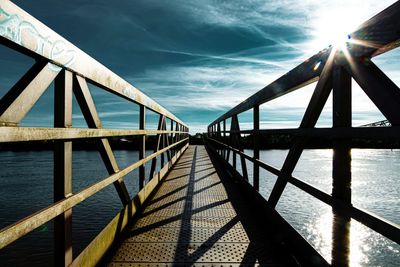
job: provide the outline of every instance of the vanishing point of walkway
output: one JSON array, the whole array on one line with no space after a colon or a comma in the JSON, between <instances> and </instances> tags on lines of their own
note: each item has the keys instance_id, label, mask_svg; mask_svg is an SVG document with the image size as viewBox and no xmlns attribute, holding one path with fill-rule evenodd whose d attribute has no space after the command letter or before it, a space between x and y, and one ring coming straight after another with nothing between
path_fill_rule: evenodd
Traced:
<instances>
[{"instance_id":1,"label":"vanishing point of walkway","mask_svg":"<svg viewBox=\"0 0 400 267\"><path fill-rule=\"evenodd\" d=\"M251 218L251 214L246 214L247 206L239 201L240 197L238 192L234 190L235 184L230 180L224 181L217 172L204 146L190 146L174 167L153 197L148 202L138 219L129 230L125 238L111 257L110 266L242 266L246 265L279 266L284 265L282 258L272 245L266 244L264 234L258 230Z\"/></svg>"}]
</instances>

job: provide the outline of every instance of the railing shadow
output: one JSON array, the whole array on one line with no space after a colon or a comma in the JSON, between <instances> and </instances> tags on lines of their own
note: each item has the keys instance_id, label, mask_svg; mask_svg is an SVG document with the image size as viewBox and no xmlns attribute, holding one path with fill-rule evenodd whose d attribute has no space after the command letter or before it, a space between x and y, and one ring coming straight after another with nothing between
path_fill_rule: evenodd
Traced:
<instances>
[{"instance_id":1,"label":"railing shadow","mask_svg":"<svg viewBox=\"0 0 400 267\"><path fill-rule=\"evenodd\" d=\"M251 266L255 265L264 266L269 266L273 263L279 262L290 263L282 266L293 266L289 260L282 260L286 255L282 255L282 252L275 248L271 245L267 233L261 228L269 226L265 225L260 226L253 217L254 209L250 209L240 198L240 193L237 189L237 185L221 170L217 169L196 179L195 175L197 171L196 157L200 153L195 147L193 155L193 159L189 174L184 176L189 176L188 183L183 186L176 184L177 188L171 187L168 192L163 192L163 196L149 202L145 209L137 219L143 221L127 232L125 238L134 238L158 228L164 227L177 229L177 239L166 241L176 243L175 252L172 259L172 266L190 266L205 257L214 250L217 243L224 244L235 244L238 242L247 246L241 265ZM200 239L195 238L195 232L200 233L202 228L198 226L193 226L192 221L199 219L213 220L214 218L200 216L196 215L208 210L218 208L225 209L224 204L231 203L237 215L232 217L224 217L225 220L219 228L212 227L213 231L209 232L209 236L203 232ZM230 230L236 227L242 227L237 224L242 225L248 237L249 243L242 241L221 241ZM214 192L209 195L212 197L203 204L200 196L209 190ZM151 206L166 198L166 197L176 195L172 200L152 208ZM217 185L219 189L222 184L227 195L220 198L218 191L213 190ZM214 176L216 172L219 175L221 180L211 180L203 184L204 179ZM159 216L154 214L170 207L171 214L166 215L161 212ZM186 188L188 188L184 197L176 193ZM180 207L182 207L179 203L183 204L183 209L179 211L172 206L176 204ZM212 156L209 165L215 165ZM200 187L195 186L201 181ZM180 221L180 224L175 224Z\"/></svg>"},{"instance_id":2,"label":"railing shadow","mask_svg":"<svg viewBox=\"0 0 400 267\"><path fill-rule=\"evenodd\" d=\"M230 202L238 215L238 219L241 223L250 241L245 254L240 265L251 266L257 265L260 266L270 266L278 261L281 266L299 266L292 257L282 249L279 244L275 244L270 236L268 228L271 228L266 219L260 220L260 216L256 216L259 212L256 207L245 202L245 198L240 197L242 193L239 187L240 183L237 182L236 178L231 177L227 170L222 166L207 148L207 152L224 186Z\"/></svg>"}]
</instances>

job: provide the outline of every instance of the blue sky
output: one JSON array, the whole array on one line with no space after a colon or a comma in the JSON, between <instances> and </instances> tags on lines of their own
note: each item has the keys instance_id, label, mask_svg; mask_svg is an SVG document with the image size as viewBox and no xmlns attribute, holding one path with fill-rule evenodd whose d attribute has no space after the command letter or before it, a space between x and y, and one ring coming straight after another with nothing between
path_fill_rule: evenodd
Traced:
<instances>
[{"instance_id":1,"label":"blue sky","mask_svg":"<svg viewBox=\"0 0 400 267\"><path fill-rule=\"evenodd\" d=\"M209 0L189 1L180 0L90 1L62 1L36 0L32 1L13 1L19 6L155 100L189 125L192 133L205 131L209 123L228 110L336 40L331 38L340 38L340 29L354 27L394 2L386 0L326 1L309 0L303 1L258 1L254 0L236 1ZM311 95L314 84L261 106L261 126L265 128L278 127L297 127L307 102ZM105 127L136 127L137 107L93 87L92 92ZM353 96L353 126L383 119L379 112L355 84ZM23 57L8 53L2 48L1 81L3 85L10 85L29 65ZM49 90L24 121L24 125L49 125L52 120L49 102L52 96ZM399 79L394 58L400 52L394 51L373 60L399 85ZM331 106L329 102L319 121L318 126L330 126ZM251 123L250 112L239 116L242 128L248 128ZM74 108L74 125L81 126L83 122L79 110ZM154 123L156 118L149 116L149 123ZM11 61L16 66L3 67Z\"/></svg>"}]
</instances>

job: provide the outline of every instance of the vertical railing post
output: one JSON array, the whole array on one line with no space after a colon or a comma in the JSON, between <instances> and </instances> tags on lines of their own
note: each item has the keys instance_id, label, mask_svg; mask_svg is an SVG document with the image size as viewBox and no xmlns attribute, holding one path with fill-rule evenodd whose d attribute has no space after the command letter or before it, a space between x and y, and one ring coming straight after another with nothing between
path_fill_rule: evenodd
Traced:
<instances>
[{"instance_id":1,"label":"vertical railing post","mask_svg":"<svg viewBox=\"0 0 400 267\"><path fill-rule=\"evenodd\" d=\"M60 201L72 193L72 141L56 141L54 149L54 202ZM72 73L64 69L55 79L54 108L54 127L61 128L68 128L72 127L72 84L73 78ZM54 252L55 266L69 266L72 262L73 257L72 246L72 209L70 209L55 218L54 223Z\"/></svg>"},{"instance_id":2,"label":"vertical railing post","mask_svg":"<svg viewBox=\"0 0 400 267\"><path fill-rule=\"evenodd\" d=\"M178 142L179 141L179 137L178 133L179 129L178 122L176 122L175 125L175 132L176 130L175 137L175 142ZM178 151L179 147L175 147L176 152Z\"/></svg>"},{"instance_id":3,"label":"vertical railing post","mask_svg":"<svg viewBox=\"0 0 400 267\"><path fill-rule=\"evenodd\" d=\"M235 115L233 115L231 120L230 137L231 143L230 145L235 148L236 148L234 144L235 142L234 138L236 135L237 134L232 132L236 130L236 129L234 116L237 116ZM235 170L236 170L237 161L236 152L234 151L232 151L232 155L233 163L232 165Z\"/></svg>"},{"instance_id":4,"label":"vertical railing post","mask_svg":"<svg viewBox=\"0 0 400 267\"><path fill-rule=\"evenodd\" d=\"M228 132L229 133L229 137L226 138L226 144L230 146L232 146L231 139L231 125ZM231 154L231 150L229 149L227 149L226 152L226 161L229 162L229 159Z\"/></svg>"},{"instance_id":5,"label":"vertical railing post","mask_svg":"<svg viewBox=\"0 0 400 267\"><path fill-rule=\"evenodd\" d=\"M181 131L182 133L182 128L181 124L178 123L178 131L180 132L178 136L178 141L182 140L182 135Z\"/></svg>"},{"instance_id":6,"label":"vertical railing post","mask_svg":"<svg viewBox=\"0 0 400 267\"><path fill-rule=\"evenodd\" d=\"M189 133L189 128L185 126L186 136L184 137L188 138L190 134ZM187 140L186 143L189 143L189 140Z\"/></svg>"},{"instance_id":7,"label":"vertical railing post","mask_svg":"<svg viewBox=\"0 0 400 267\"><path fill-rule=\"evenodd\" d=\"M142 135L141 137L140 135L139 150L139 160L142 160L144 157L145 159L146 143L145 145L146 139L146 135ZM139 129L141 130L145 130L146 109L144 105L140 105L140 112L139 117L140 115L139 122ZM139 167L139 190L140 190L144 187L145 179L145 166L144 164Z\"/></svg>"},{"instance_id":8,"label":"vertical railing post","mask_svg":"<svg viewBox=\"0 0 400 267\"><path fill-rule=\"evenodd\" d=\"M179 141L182 140L182 135L183 137L182 130L182 126L180 123L178 127L179 129L179 133L180 131L179 136Z\"/></svg>"},{"instance_id":9,"label":"vertical railing post","mask_svg":"<svg viewBox=\"0 0 400 267\"><path fill-rule=\"evenodd\" d=\"M226 119L224 119L223 122L223 135L222 139L223 138L222 140L225 145L226 143ZM223 157L226 161L226 147L223 147Z\"/></svg>"},{"instance_id":10,"label":"vertical railing post","mask_svg":"<svg viewBox=\"0 0 400 267\"><path fill-rule=\"evenodd\" d=\"M175 129L177 132L175 135L175 142L178 142L179 140L179 133L178 135L179 129L179 124L180 123L176 122ZM178 151L179 147L176 147L176 151Z\"/></svg>"},{"instance_id":11,"label":"vertical railing post","mask_svg":"<svg viewBox=\"0 0 400 267\"><path fill-rule=\"evenodd\" d=\"M183 132L182 134L183 130L183 127L180 123L179 125L179 129L180 133L179 136L179 140L182 140L183 138Z\"/></svg>"},{"instance_id":12,"label":"vertical railing post","mask_svg":"<svg viewBox=\"0 0 400 267\"><path fill-rule=\"evenodd\" d=\"M348 139L334 140L333 153L333 179L332 196L334 201L332 205L333 217L332 242L332 266L349 266L350 244L350 217L341 210L337 202L351 204L351 149ZM351 127L351 77L342 66L335 65L333 72L333 127Z\"/></svg>"},{"instance_id":13,"label":"vertical railing post","mask_svg":"<svg viewBox=\"0 0 400 267\"><path fill-rule=\"evenodd\" d=\"M259 141L259 134L258 130L260 129L259 124L260 120L259 115L259 107L257 104L253 109L253 156L254 160L258 160L259 160L260 156ZM253 163L253 185L255 189L255 190L259 191L259 165L255 163L255 161Z\"/></svg>"},{"instance_id":14,"label":"vertical railing post","mask_svg":"<svg viewBox=\"0 0 400 267\"><path fill-rule=\"evenodd\" d=\"M183 131L182 135L182 139L184 139L186 136L185 131L185 127L183 124L181 127L182 133ZM183 143L182 145L184 145Z\"/></svg>"},{"instance_id":15,"label":"vertical railing post","mask_svg":"<svg viewBox=\"0 0 400 267\"><path fill-rule=\"evenodd\" d=\"M188 136L187 127L185 126L183 126L183 129L185 133L184 136L184 138L187 138ZM186 145L186 142L185 143Z\"/></svg>"},{"instance_id":16,"label":"vertical railing post","mask_svg":"<svg viewBox=\"0 0 400 267\"><path fill-rule=\"evenodd\" d=\"M161 154L160 166L161 170L164 166L165 162L165 152ZM161 134L160 137L161 135L161 142L160 146L161 145L160 149L163 149L165 146L165 134ZM163 123L162 121L161 128L158 130L165 130L166 126L165 128L166 122L166 118L164 118Z\"/></svg>"},{"instance_id":17,"label":"vertical railing post","mask_svg":"<svg viewBox=\"0 0 400 267\"><path fill-rule=\"evenodd\" d=\"M170 144L174 144L173 134L172 132L174 129L174 122L171 118L170 129L171 133L170 134ZM171 150L171 156L173 157L175 154L175 148L174 146Z\"/></svg>"},{"instance_id":18,"label":"vertical railing post","mask_svg":"<svg viewBox=\"0 0 400 267\"><path fill-rule=\"evenodd\" d=\"M221 141L221 131L220 122L218 122L217 125L217 138L215 138L219 141ZM222 149L221 145L217 145L217 153L220 154L221 154Z\"/></svg>"}]
</instances>

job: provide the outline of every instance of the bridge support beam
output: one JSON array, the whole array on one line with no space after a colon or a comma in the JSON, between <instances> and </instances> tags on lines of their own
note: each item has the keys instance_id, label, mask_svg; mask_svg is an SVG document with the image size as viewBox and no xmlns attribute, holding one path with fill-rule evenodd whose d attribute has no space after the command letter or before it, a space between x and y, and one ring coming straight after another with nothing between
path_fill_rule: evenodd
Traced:
<instances>
[{"instance_id":1,"label":"bridge support beam","mask_svg":"<svg viewBox=\"0 0 400 267\"><path fill-rule=\"evenodd\" d=\"M349 260L350 252L350 217L344 213L340 206L340 203L351 205L351 149L348 139L338 139L334 141L332 169L333 184L332 191L333 202L332 205L333 218L332 241L332 266L350 266ZM333 70L333 127L336 128L340 127L343 128L351 127L351 76L346 72L342 66L336 65Z\"/></svg>"},{"instance_id":2,"label":"bridge support beam","mask_svg":"<svg viewBox=\"0 0 400 267\"><path fill-rule=\"evenodd\" d=\"M332 72L334 53L331 53L325 65L317 84L306 110L299 128L314 128L332 89ZM269 197L268 201L271 207L275 208L287 184L288 178L294 170L300 158L304 148L304 144L308 142L309 138L299 137L290 149L281 169L281 173L278 177Z\"/></svg>"},{"instance_id":3,"label":"bridge support beam","mask_svg":"<svg viewBox=\"0 0 400 267\"><path fill-rule=\"evenodd\" d=\"M226 119L224 119L223 122L223 138L222 136L223 143L226 143ZM227 153L226 148L222 148L223 150L223 158L226 159L226 155Z\"/></svg>"},{"instance_id":4,"label":"bridge support beam","mask_svg":"<svg viewBox=\"0 0 400 267\"><path fill-rule=\"evenodd\" d=\"M259 140L259 132L255 132L260 129L259 124L260 124L259 111L259 107L257 104L253 109L253 130L254 128L253 137L253 144L254 142L253 151L253 156L254 160L260 160L259 159L260 157ZM253 185L255 189L255 190L259 191L259 165L254 161L253 164Z\"/></svg>"},{"instance_id":5,"label":"bridge support beam","mask_svg":"<svg viewBox=\"0 0 400 267\"><path fill-rule=\"evenodd\" d=\"M55 143L54 154L54 203L61 200L72 194L72 141L58 141ZM72 73L65 70L59 74L55 80L54 111L54 127L67 128L72 127ZM54 266L69 266L71 263L73 258L72 245L72 209L69 209L55 218L54 223Z\"/></svg>"},{"instance_id":6,"label":"bridge support beam","mask_svg":"<svg viewBox=\"0 0 400 267\"><path fill-rule=\"evenodd\" d=\"M146 109L144 105L140 105L140 112L139 117L140 115L139 122L139 127L140 131L145 129L145 125ZM139 160L141 160L146 157L145 156L145 145L146 135L144 135L140 137L139 151ZM139 167L139 190L140 190L144 187L145 179L145 166L144 164Z\"/></svg>"}]
</instances>

